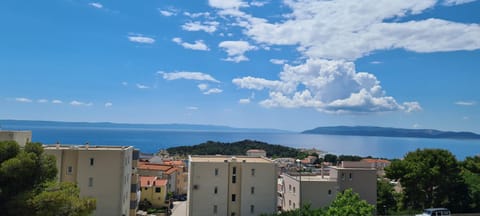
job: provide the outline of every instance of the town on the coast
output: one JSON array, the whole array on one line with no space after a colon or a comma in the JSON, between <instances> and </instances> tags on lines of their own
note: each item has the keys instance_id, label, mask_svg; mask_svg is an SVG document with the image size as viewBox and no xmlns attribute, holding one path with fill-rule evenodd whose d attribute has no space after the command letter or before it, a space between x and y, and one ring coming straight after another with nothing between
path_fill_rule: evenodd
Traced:
<instances>
[{"instance_id":1,"label":"town on the coast","mask_svg":"<svg viewBox=\"0 0 480 216\"><path fill-rule=\"evenodd\" d=\"M460 166L452 165L453 161L448 161L450 167L441 165L443 170L418 170L426 176L443 176L443 179L430 179L426 182L422 179L412 179L407 176L402 176L402 170L412 175L411 167L402 163L416 156L417 163L421 163L422 153L443 157L431 159L437 161L450 158L441 150L432 150L418 151L400 160L391 160L375 158L364 158L356 156L338 156L316 149L299 149L301 153L294 157L286 157L272 156L269 150L258 148L249 149L240 154L181 155L163 150L155 154L147 154L131 146L99 146L92 143L74 144L55 143L41 145L41 151L32 144L32 131L0 131L0 180L2 184L0 192L1 211L10 215L15 211L28 211L28 209L12 209L10 205L19 205L15 201L24 188L16 188L18 185L2 185L18 176L7 174L8 166L16 166L17 172L41 173L46 165L40 165L39 170L28 170L20 164L9 162L23 154L53 155L56 172L51 172L49 178L59 183L66 182L73 183L78 191L76 205L69 205L66 200L56 201L60 196L48 194L62 191L61 187L50 188L28 200L27 204L44 215L96 215L100 216L171 215L205 216L212 215L232 216L253 215L379 215L399 214L408 215L422 214L417 209L425 210L422 215L450 215L456 211L473 212L479 209L479 190L470 188L468 181L478 181L480 169L480 156L468 157ZM409 186L413 181L417 181L415 185L430 184L434 185L431 191L420 191ZM463 173L469 172L468 180L458 179L451 180L451 173L460 172L461 168ZM69 214L48 213L49 210L62 209L68 212L63 205L67 206L73 213ZM389 166L403 167L392 171L386 172ZM437 164L429 163L430 168L437 169ZM18 159L19 163L29 163L28 160ZM413 169L423 169L422 164ZM425 172L438 172L430 175ZM451 190L449 194L445 194L446 190Z\"/></svg>"}]
</instances>

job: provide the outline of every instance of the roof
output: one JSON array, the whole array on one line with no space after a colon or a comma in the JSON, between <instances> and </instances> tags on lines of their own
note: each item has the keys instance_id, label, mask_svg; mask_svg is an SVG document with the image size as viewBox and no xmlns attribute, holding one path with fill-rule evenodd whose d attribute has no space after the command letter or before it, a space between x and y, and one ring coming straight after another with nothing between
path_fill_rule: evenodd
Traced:
<instances>
[{"instance_id":1,"label":"roof","mask_svg":"<svg viewBox=\"0 0 480 216\"><path fill-rule=\"evenodd\" d=\"M251 149L247 150L247 153L266 153L266 151L262 149Z\"/></svg>"},{"instance_id":2,"label":"roof","mask_svg":"<svg viewBox=\"0 0 480 216\"><path fill-rule=\"evenodd\" d=\"M239 156L215 155L200 155L202 156L197 155L193 155L191 156L190 157L190 161L193 162L205 162L216 163L231 162L236 161L236 162L257 163L273 163L273 161L266 158L260 157Z\"/></svg>"},{"instance_id":3,"label":"roof","mask_svg":"<svg viewBox=\"0 0 480 216\"><path fill-rule=\"evenodd\" d=\"M372 163L392 163L388 160L378 159L367 158L365 159L360 160L363 162Z\"/></svg>"},{"instance_id":4,"label":"roof","mask_svg":"<svg viewBox=\"0 0 480 216\"><path fill-rule=\"evenodd\" d=\"M158 179L158 177L154 176L140 176L140 186L143 187L160 186L164 186L167 184L168 180L166 179Z\"/></svg>"},{"instance_id":5,"label":"roof","mask_svg":"<svg viewBox=\"0 0 480 216\"><path fill-rule=\"evenodd\" d=\"M163 164L159 164L144 162L139 162L137 166L138 169L150 170L163 171L169 171L167 170L174 168L170 165Z\"/></svg>"},{"instance_id":6,"label":"roof","mask_svg":"<svg viewBox=\"0 0 480 216\"><path fill-rule=\"evenodd\" d=\"M133 148L133 146L106 146L88 145L90 144L84 145L62 144L63 145L58 144L51 144L47 145L43 145L44 149L49 150L86 150L90 151L101 150L106 150L110 151L114 150L119 151L123 151L127 149Z\"/></svg>"},{"instance_id":7,"label":"roof","mask_svg":"<svg viewBox=\"0 0 480 216\"><path fill-rule=\"evenodd\" d=\"M164 164L176 166L180 166L185 165L183 161L179 160L176 160L172 161L164 161Z\"/></svg>"}]
</instances>

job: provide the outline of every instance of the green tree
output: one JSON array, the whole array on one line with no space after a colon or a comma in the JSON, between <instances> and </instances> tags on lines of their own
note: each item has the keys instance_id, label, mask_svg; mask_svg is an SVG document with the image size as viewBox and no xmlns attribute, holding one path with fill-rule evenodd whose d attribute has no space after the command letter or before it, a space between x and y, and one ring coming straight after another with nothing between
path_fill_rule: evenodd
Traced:
<instances>
[{"instance_id":1,"label":"green tree","mask_svg":"<svg viewBox=\"0 0 480 216\"><path fill-rule=\"evenodd\" d=\"M394 212L397 210L397 206L396 193L393 186L388 180L384 179L381 179L377 181L377 212L380 214L387 215L389 211L390 212Z\"/></svg>"},{"instance_id":2,"label":"green tree","mask_svg":"<svg viewBox=\"0 0 480 216\"><path fill-rule=\"evenodd\" d=\"M468 192L468 188L460 174L461 170L459 164L453 155L448 150L434 149L426 149L408 153L403 160L398 160L392 161L391 165L386 168L386 176L391 179L399 180L403 188L403 208L419 210L430 207L447 207L454 211L465 211L468 207L469 201Z\"/></svg>"},{"instance_id":3,"label":"green tree","mask_svg":"<svg viewBox=\"0 0 480 216\"><path fill-rule=\"evenodd\" d=\"M479 212L480 210L480 159L479 155L474 157L468 157L461 163L462 165L462 175L465 181L468 186L469 192L469 196L471 200L470 207L470 211L475 212Z\"/></svg>"},{"instance_id":4,"label":"green tree","mask_svg":"<svg viewBox=\"0 0 480 216\"><path fill-rule=\"evenodd\" d=\"M339 193L335 199L332 203L328 208L325 214L327 216L336 216L340 215L351 216L366 216L373 215L375 207L372 205L368 204L365 200L361 200L358 194L353 192L352 189L346 189L343 193Z\"/></svg>"},{"instance_id":5,"label":"green tree","mask_svg":"<svg viewBox=\"0 0 480 216\"><path fill-rule=\"evenodd\" d=\"M34 209L35 215L42 216L83 216L90 215L94 211L96 207L96 203L95 199L89 198L80 198L80 192L78 187L74 183L66 182L60 183L50 183L46 186L45 190L41 192L37 195L28 200L28 205Z\"/></svg>"}]
</instances>

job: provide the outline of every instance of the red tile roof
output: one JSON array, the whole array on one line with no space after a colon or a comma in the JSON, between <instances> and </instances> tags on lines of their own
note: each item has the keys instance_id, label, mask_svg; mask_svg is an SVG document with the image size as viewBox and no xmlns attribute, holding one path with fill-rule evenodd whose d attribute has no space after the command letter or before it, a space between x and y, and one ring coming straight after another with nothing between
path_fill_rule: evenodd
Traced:
<instances>
[{"instance_id":1,"label":"red tile roof","mask_svg":"<svg viewBox=\"0 0 480 216\"><path fill-rule=\"evenodd\" d=\"M140 186L143 187L160 186L164 186L167 184L168 180L166 179L158 179L157 177L153 176L140 176Z\"/></svg>"}]
</instances>

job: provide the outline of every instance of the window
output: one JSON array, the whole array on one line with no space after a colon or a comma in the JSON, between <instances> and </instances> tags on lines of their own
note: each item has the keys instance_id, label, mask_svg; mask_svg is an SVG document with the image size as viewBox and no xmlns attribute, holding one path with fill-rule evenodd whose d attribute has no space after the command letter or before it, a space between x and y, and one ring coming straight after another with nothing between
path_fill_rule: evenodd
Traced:
<instances>
[{"instance_id":1,"label":"window","mask_svg":"<svg viewBox=\"0 0 480 216\"><path fill-rule=\"evenodd\" d=\"M160 193L161 192L161 188L160 187L156 187L155 190L156 193Z\"/></svg>"},{"instance_id":2,"label":"window","mask_svg":"<svg viewBox=\"0 0 480 216\"><path fill-rule=\"evenodd\" d=\"M231 198L232 202L236 202L236 194L232 194Z\"/></svg>"},{"instance_id":3,"label":"window","mask_svg":"<svg viewBox=\"0 0 480 216\"><path fill-rule=\"evenodd\" d=\"M88 185L89 187L93 187L93 177L89 177Z\"/></svg>"},{"instance_id":4,"label":"window","mask_svg":"<svg viewBox=\"0 0 480 216\"><path fill-rule=\"evenodd\" d=\"M251 187L251 194L254 194L255 192L255 187Z\"/></svg>"},{"instance_id":5,"label":"window","mask_svg":"<svg viewBox=\"0 0 480 216\"><path fill-rule=\"evenodd\" d=\"M236 216L236 214L237 213L233 212L232 211L231 216Z\"/></svg>"},{"instance_id":6,"label":"window","mask_svg":"<svg viewBox=\"0 0 480 216\"><path fill-rule=\"evenodd\" d=\"M72 166L68 166L67 169L67 174L70 175L71 175L73 171L73 167Z\"/></svg>"},{"instance_id":7,"label":"window","mask_svg":"<svg viewBox=\"0 0 480 216\"><path fill-rule=\"evenodd\" d=\"M254 208L256 207L254 205L250 205L250 213L254 213Z\"/></svg>"},{"instance_id":8,"label":"window","mask_svg":"<svg viewBox=\"0 0 480 216\"><path fill-rule=\"evenodd\" d=\"M232 183L236 183L236 176L234 176L236 175L232 176Z\"/></svg>"},{"instance_id":9,"label":"window","mask_svg":"<svg viewBox=\"0 0 480 216\"><path fill-rule=\"evenodd\" d=\"M94 158L90 158L90 166L93 166L94 164Z\"/></svg>"},{"instance_id":10,"label":"window","mask_svg":"<svg viewBox=\"0 0 480 216\"><path fill-rule=\"evenodd\" d=\"M254 176L255 176L255 169L251 169L251 175Z\"/></svg>"},{"instance_id":11,"label":"window","mask_svg":"<svg viewBox=\"0 0 480 216\"><path fill-rule=\"evenodd\" d=\"M215 215L216 213L217 215L218 209L217 205L214 205L213 208L213 212Z\"/></svg>"},{"instance_id":12,"label":"window","mask_svg":"<svg viewBox=\"0 0 480 216\"><path fill-rule=\"evenodd\" d=\"M219 171L218 168L215 168L214 174L216 175L214 176L218 176Z\"/></svg>"},{"instance_id":13,"label":"window","mask_svg":"<svg viewBox=\"0 0 480 216\"><path fill-rule=\"evenodd\" d=\"M216 185L214 189L214 194L217 194L218 193L218 189Z\"/></svg>"},{"instance_id":14,"label":"window","mask_svg":"<svg viewBox=\"0 0 480 216\"><path fill-rule=\"evenodd\" d=\"M341 173L341 179L344 180L345 180L345 173Z\"/></svg>"},{"instance_id":15,"label":"window","mask_svg":"<svg viewBox=\"0 0 480 216\"><path fill-rule=\"evenodd\" d=\"M236 175L236 167L233 167L232 174L235 175Z\"/></svg>"},{"instance_id":16,"label":"window","mask_svg":"<svg viewBox=\"0 0 480 216\"><path fill-rule=\"evenodd\" d=\"M328 195L331 195L332 193L331 189L328 190Z\"/></svg>"},{"instance_id":17,"label":"window","mask_svg":"<svg viewBox=\"0 0 480 216\"><path fill-rule=\"evenodd\" d=\"M293 189L293 193L296 193L296 190L294 186Z\"/></svg>"},{"instance_id":18,"label":"window","mask_svg":"<svg viewBox=\"0 0 480 216\"><path fill-rule=\"evenodd\" d=\"M289 190L291 193L292 187L289 183Z\"/></svg>"},{"instance_id":19,"label":"window","mask_svg":"<svg viewBox=\"0 0 480 216\"><path fill-rule=\"evenodd\" d=\"M289 202L289 206L293 205L292 204L290 199Z\"/></svg>"},{"instance_id":20,"label":"window","mask_svg":"<svg viewBox=\"0 0 480 216\"><path fill-rule=\"evenodd\" d=\"M352 178L352 173L349 173L349 179L351 182Z\"/></svg>"},{"instance_id":21,"label":"window","mask_svg":"<svg viewBox=\"0 0 480 216\"><path fill-rule=\"evenodd\" d=\"M293 208L295 208L296 207L294 202L293 204Z\"/></svg>"}]
</instances>

